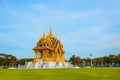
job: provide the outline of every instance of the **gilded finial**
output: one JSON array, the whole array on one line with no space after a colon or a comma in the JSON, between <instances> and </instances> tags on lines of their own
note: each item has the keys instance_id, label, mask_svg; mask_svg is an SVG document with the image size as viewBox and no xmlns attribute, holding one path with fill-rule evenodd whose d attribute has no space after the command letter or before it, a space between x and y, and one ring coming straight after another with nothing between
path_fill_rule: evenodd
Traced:
<instances>
[{"instance_id":1,"label":"gilded finial","mask_svg":"<svg viewBox=\"0 0 120 80\"><path fill-rule=\"evenodd\" d=\"M49 36L53 37L51 36L53 36L52 31L52 23L50 26L50 31Z\"/></svg>"}]
</instances>

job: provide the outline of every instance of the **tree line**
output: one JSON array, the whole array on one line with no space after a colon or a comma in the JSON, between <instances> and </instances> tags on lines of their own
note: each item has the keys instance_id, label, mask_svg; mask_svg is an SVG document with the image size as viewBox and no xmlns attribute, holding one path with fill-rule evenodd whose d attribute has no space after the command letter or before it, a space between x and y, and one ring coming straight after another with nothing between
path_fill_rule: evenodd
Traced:
<instances>
[{"instance_id":1,"label":"tree line","mask_svg":"<svg viewBox=\"0 0 120 80\"><path fill-rule=\"evenodd\" d=\"M89 58L85 58L81 59L80 56L78 56L72 55L68 61L69 62L75 66L82 66L80 67L84 66L88 66L101 67L120 67L120 54L114 55L116 54L109 54L111 55L101 57L93 58L94 59Z\"/></svg>"},{"instance_id":2,"label":"tree line","mask_svg":"<svg viewBox=\"0 0 120 80\"><path fill-rule=\"evenodd\" d=\"M74 65L74 66L78 66L82 67L87 66L102 67L120 67L120 54L114 55L116 54L109 54L111 55L101 57L93 58L94 59L88 58L82 58L84 59L80 58L80 56L73 55L68 59L70 60L65 60L68 62ZM0 53L0 68L1 66L4 67L18 67L18 65L24 65L28 62L33 61L33 58L29 58L17 59L17 57L13 55L9 54Z\"/></svg>"},{"instance_id":3,"label":"tree line","mask_svg":"<svg viewBox=\"0 0 120 80\"><path fill-rule=\"evenodd\" d=\"M8 68L9 67L18 67L18 65L25 65L27 63L25 62L33 61L33 58L29 58L17 59L17 57L13 55L10 54L0 53L0 67Z\"/></svg>"}]
</instances>

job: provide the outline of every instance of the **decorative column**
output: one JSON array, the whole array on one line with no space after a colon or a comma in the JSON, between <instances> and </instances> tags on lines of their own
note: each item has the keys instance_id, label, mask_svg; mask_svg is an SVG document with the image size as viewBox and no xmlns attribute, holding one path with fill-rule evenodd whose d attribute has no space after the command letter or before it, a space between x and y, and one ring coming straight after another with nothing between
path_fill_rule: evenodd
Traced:
<instances>
[{"instance_id":1,"label":"decorative column","mask_svg":"<svg viewBox=\"0 0 120 80\"><path fill-rule=\"evenodd\" d=\"M34 58L37 58L37 53L38 52L34 51L34 55L35 53Z\"/></svg>"},{"instance_id":2,"label":"decorative column","mask_svg":"<svg viewBox=\"0 0 120 80\"><path fill-rule=\"evenodd\" d=\"M38 61L37 60L37 51L34 51L34 55L35 53L34 58L34 62Z\"/></svg>"},{"instance_id":3,"label":"decorative column","mask_svg":"<svg viewBox=\"0 0 120 80\"><path fill-rule=\"evenodd\" d=\"M44 58L45 58L46 54L44 49L41 57Z\"/></svg>"},{"instance_id":4,"label":"decorative column","mask_svg":"<svg viewBox=\"0 0 120 80\"><path fill-rule=\"evenodd\" d=\"M39 58L41 58L41 52L39 52Z\"/></svg>"}]
</instances>

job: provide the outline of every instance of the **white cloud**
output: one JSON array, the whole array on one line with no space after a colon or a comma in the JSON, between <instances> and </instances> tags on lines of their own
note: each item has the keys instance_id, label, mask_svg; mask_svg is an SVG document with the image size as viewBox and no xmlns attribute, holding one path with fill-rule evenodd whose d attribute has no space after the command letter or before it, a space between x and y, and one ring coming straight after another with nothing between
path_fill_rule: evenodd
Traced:
<instances>
[{"instance_id":1,"label":"white cloud","mask_svg":"<svg viewBox=\"0 0 120 80\"><path fill-rule=\"evenodd\" d=\"M91 50L98 49L105 49L116 48L120 47L120 41L119 43L120 38L117 36L120 36L120 34L115 33L117 34L110 33L108 32L111 27L107 26L101 25L103 27L98 26L90 27L82 29L77 30L64 35L65 36L67 36L67 39L66 37L62 37L64 38L62 39L65 45L65 47L69 52L69 50L72 51L79 51L77 52L82 51L87 51L93 49Z\"/></svg>"},{"instance_id":2,"label":"white cloud","mask_svg":"<svg viewBox=\"0 0 120 80\"><path fill-rule=\"evenodd\" d=\"M48 12L52 14L51 15L47 14L49 15L48 18L54 20L67 20L67 21L71 20L75 19L73 20L80 19L78 20L83 20L90 17L94 16L94 17L98 15L104 14L104 11L100 10L96 9L98 10L92 10L84 12L78 12L64 11L57 11L59 10L55 11L52 11Z\"/></svg>"},{"instance_id":3,"label":"white cloud","mask_svg":"<svg viewBox=\"0 0 120 80\"><path fill-rule=\"evenodd\" d=\"M78 11L73 11L67 10L67 11L54 8L53 8L50 6L43 4L31 4L30 7L32 9L38 11L38 13L43 13L46 19L55 21L56 20L63 20L78 19L83 20L84 18L88 18L89 17L98 15L103 14L106 12L101 9L99 9L89 10L84 12Z\"/></svg>"}]
</instances>

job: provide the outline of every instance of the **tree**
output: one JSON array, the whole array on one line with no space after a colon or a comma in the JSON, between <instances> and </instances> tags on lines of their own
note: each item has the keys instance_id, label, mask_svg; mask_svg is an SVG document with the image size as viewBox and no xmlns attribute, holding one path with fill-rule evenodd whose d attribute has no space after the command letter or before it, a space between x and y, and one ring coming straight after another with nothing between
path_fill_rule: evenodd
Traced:
<instances>
[{"instance_id":1,"label":"tree","mask_svg":"<svg viewBox=\"0 0 120 80\"><path fill-rule=\"evenodd\" d=\"M80 66L81 60L79 56L72 55L68 61L69 62L75 66Z\"/></svg>"},{"instance_id":2,"label":"tree","mask_svg":"<svg viewBox=\"0 0 120 80\"><path fill-rule=\"evenodd\" d=\"M0 53L0 65L9 66L11 61L17 61L17 58L15 56L8 54Z\"/></svg>"},{"instance_id":3,"label":"tree","mask_svg":"<svg viewBox=\"0 0 120 80\"><path fill-rule=\"evenodd\" d=\"M75 66L80 66L81 60L79 56L77 56L73 58L73 62Z\"/></svg>"},{"instance_id":4,"label":"tree","mask_svg":"<svg viewBox=\"0 0 120 80\"><path fill-rule=\"evenodd\" d=\"M73 59L75 56L76 55L72 55L68 61L69 62L72 64L73 64Z\"/></svg>"},{"instance_id":5,"label":"tree","mask_svg":"<svg viewBox=\"0 0 120 80\"><path fill-rule=\"evenodd\" d=\"M90 66L91 60L90 58L87 58L86 61L85 61L87 66Z\"/></svg>"},{"instance_id":6,"label":"tree","mask_svg":"<svg viewBox=\"0 0 120 80\"><path fill-rule=\"evenodd\" d=\"M33 58L22 58L24 59L20 59L18 60L20 65L25 65L26 62L30 62L34 60Z\"/></svg>"}]
</instances>

